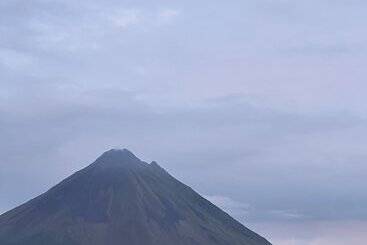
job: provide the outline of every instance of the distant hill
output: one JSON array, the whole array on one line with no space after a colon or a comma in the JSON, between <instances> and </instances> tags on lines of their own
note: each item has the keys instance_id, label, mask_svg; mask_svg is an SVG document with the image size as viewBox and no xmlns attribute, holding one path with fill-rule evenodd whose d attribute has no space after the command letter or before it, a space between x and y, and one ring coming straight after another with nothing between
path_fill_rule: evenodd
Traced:
<instances>
[{"instance_id":1,"label":"distant hill","mask_svg":"<svg viewBox=\"0 0 367 245\"><path fill-rule=\"evenodd\" d=\"M0 216L0 245L7 245L271 245L268 241L248 229L194 191L171 176L155 162L149 164L139 160L130 150L108 150L89 166L75 173L45 193L22 205Z\"/></svg>"}]
</instances>

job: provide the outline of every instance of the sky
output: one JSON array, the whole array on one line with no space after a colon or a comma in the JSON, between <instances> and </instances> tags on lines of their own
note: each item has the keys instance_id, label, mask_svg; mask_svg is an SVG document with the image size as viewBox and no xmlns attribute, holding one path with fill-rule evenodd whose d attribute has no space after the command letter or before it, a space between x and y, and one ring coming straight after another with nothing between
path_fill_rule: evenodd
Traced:
<instances>
[{"instance_id":1,"label":"sky","mask_svg":"<svg viewBox=\"0 0 367 245\"><path fill-rule=\"evenodd\" d=\"M366 0L281 0L201 1L57 0L1 0L0 8L0 214L45 191L72 173L89 164L109 148L128 148L146 162L155 160L172 174L248 226L266 237L276 245L312 245L367 244L367 199L366 188L367 126L366 67L367 63Z\"/></svg>"}]
</instances>

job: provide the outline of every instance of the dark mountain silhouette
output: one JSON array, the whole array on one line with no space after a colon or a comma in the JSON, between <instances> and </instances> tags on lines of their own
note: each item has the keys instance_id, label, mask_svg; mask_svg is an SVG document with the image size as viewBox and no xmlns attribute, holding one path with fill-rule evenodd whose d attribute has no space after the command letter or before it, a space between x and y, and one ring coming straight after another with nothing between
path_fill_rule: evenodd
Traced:
<instances>
[{"instance_id":1,"label":"dark mountain silhouette","mask_svg":"<svg viewBox=\"0 0 367 245\"><path fill-rule=\"evenodd\" d=\"M6 245L270 245L268 241L248 229L194 191L171 176L155 162L149 164L140 160L129 151L125 149L107 151L97 159L94 163L72 175L45 193L26 203L0 216L0 245Z\"/></svg>"}]
</instances>

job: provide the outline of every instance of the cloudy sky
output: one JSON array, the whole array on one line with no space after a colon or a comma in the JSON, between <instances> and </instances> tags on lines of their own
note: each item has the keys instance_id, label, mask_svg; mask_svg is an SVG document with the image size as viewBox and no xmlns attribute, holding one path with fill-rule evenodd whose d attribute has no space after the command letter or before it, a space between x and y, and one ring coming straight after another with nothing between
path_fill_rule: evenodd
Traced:
<instances>
[{"instance_id":1,"label":"cloudy sky","mask_svg":"<svg viewBox=\"0 0 367 245\"><path fill-rule=\"evenodd\" d=\"M344 244L365 245L367 240L367 163L367 96L367 57L367 2L363 0L298 0L185 1L97 0L84 1L66 0L1 0L0 8L0 214L41 193L75 171L89 164L104 151L113 148L128 148L145 161L155 160L175 176L252 228L268 238L276 245L339 245Z\"/></svg>"}]
</instances>

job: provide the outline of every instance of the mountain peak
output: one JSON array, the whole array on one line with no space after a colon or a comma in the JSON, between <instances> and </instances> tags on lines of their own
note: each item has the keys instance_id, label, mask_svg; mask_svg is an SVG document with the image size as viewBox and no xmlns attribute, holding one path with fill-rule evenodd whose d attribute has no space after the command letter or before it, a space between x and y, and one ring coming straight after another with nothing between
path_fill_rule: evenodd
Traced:
<instances>
[{"instance_id":1,"label":"mountain peak","mask_svg":"<svg viewBox=\"0 0 367 245\"><path fill-rule=\"evenodd\" d=\"M115 155L115 156L117 155L121 157L122 156L127 157L125 156L130 157L137 158L131 151L125 148L121 149L117 148L113 148L103 153L102 155L108 155L110 156Z\"/></svg>"},{"instance_id":2,"label":"mountain peak","mask_svg":"<svg viewBox=\"0 0 367 245\"><path fill-rule=\"evenodd\" d=\"M111 149L105 152L99 157L97 159L92 165L105 166L103 167L110 166L116 166L114 167L141 165L143 162L130 151L128 149L124 148L122 149Z\"/></svg>"}]
</instances>

